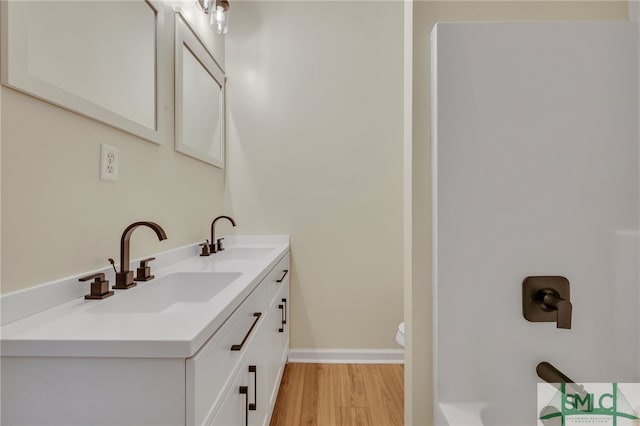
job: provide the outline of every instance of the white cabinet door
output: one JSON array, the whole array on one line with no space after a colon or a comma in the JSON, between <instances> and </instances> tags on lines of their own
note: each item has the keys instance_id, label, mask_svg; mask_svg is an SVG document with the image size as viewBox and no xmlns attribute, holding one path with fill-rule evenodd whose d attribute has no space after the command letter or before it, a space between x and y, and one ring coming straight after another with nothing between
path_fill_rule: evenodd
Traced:
<instances>
[{"instance_id":1,"label":"white cabinet door","mask_svg":"<svg viewBox=\"0 0 640 426\"><path fill-rule=\"evenodd\" d=\"M267 419L270 407L266 406L268 401L266 394L267 385L266 352L264 341L265 334L261 332L255 335L246 351L246 356L242 361L223 400L218 409L212 424L214 426L263 426Z\"/></svg>"},{"instance_id":2,"label":"white cabinet door","mask_svg":"<svg viewBox=\"0 0 640 426\"><path fill-rule=\"evenodd\" d=\"M269 409L267 405L267 356L269 343L266 340L266 324L263 324L258 334L256 334L247 351L247 360L244 372L247 382L249 407L248 422L249 426L260 426L264 425Z\"/></svg>"},{"instance_id":3,"label":"white cabinet door","mask_svg":"<svg viewBox=\"0 0 640 426\"><path fill-rule=\"evenodd\" d=\"M264 325L265 329L265 338L268 343L266 357L268 390L267 388L269 411L271 412L276 400L280 382L286 361L289 343L289 328L290 324L289 317L290 312L289 293L289 284L288 279L276 296L272 305L269 310L267 320Z\"/></svg>"},{"instance_id":4,"label":"white cabinet door","mask_svg":"<svg viewBox=\"0 0 640 426\"><path fill-rule=\"evenodd\" d=\"M211 425L214 426L247 426L248 410L248 403L249 391L246 382L246 375L244 365L237 372L235 377L225 396Z\"/></svg>"}]
</instances>

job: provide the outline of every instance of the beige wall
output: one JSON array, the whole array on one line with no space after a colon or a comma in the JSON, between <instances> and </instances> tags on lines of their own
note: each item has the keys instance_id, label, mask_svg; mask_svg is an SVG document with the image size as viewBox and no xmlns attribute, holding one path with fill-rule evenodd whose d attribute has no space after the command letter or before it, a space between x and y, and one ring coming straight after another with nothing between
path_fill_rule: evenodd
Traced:
<instances>
[{"instance_id":1,"label":"beige wall","mask_svg":"<svg viewBox=\"0 0 640 426\"><path fill-rule=\"evenodd\" d=\"M233 28L227 35L229 164L228 187L225 209L238 220L238 224L250 233L290 233L292 248L292 348L398 348L394 340L395 331L402 320L402 225L402 2L272 2L233 2Z\"/></svg>"},{"instance_id":2,"label":"beige wall","mask_svg":"<svg viewBox=\"0 0 640 426\"><path fill-rule=\"evenodd\" d=\"M207 236L211 219L223 211L224 175L222 171L174 151L173 140L173 13L170 5L179 4L218 57L224 59L224 40L210 29L203 14L197 10L194 1L165 3L166 20L163 24L163 33L168 42L168 50L163 51L158 88L167 94L166 103L162 106L160 119L169 123L163 145L157 145L5 87L1 87L1 148L2 264L1 291L6 293L64 277L98 269L108 265L107 257L119 258L119 237L126 226L137 220L154 220L167 231L168 239L160 244L151 230L138 230L132 240L132 258L203 240ZM99 181L99 155L101 142L119 148L119 181L115 182Z\"/></svg>"},{"instance_id":3,"label":"beige wall","mask_svg":"<svg viewBox=\"0 0 640 426\"><path fill-rule=\"evenodd\" d=\"M413 124L412 128L413 136L412 152L413 164L413 208L412 232L413 240L413 280L406 289L405 319L412 324L408 331L408 347L412 355L406 367L406 376L413 378L407 381L405 419L407 425L429 425L431 421L431 313L429 308L431 304L431 274L429 262L424 261L431 258L430 213L430 99L430 62L429 35L435 22L472 21L554 21L627 20L627 1L599 1L501 1L492 2L478 1L418 1L413 3Z\"/></svg>"}]
</instances>

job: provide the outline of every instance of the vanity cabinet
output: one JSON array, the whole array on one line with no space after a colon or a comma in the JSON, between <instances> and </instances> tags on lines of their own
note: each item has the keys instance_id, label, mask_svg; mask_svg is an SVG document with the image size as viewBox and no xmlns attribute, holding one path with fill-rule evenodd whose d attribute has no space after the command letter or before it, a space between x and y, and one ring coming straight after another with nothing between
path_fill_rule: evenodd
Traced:
<instances>
[{"instance_id":1,"label":"vanity cabinet","mask_svg":"<svg viewBox=\"0 0 640 426\"><path fill-rule=\"evenodd\" d=\"M278 390L288 352L289 332L284 306L289 297L289 257L287 253L225 323L194 357L186 360L187 411L186 424L225 426L255 426L268 424Z\"/></svg>"},{"instance_id":2,"label":"vanity cabinet","mask_svg":"<svg viewBox=\"0 0 640 426\"><path fill-rule=\"evenodd\" d=\"M157 358L76 356L3 356L1 365L2 403L0 423L4 425L151 425L264 426L269 424L287 357L289 342L289 273L289 255L287 250L269 271L260 271L261 280L200 348L190 358L162 357ZM153 346L155 341L140 342L145 347Z\"/></svg>"}]
</instances>

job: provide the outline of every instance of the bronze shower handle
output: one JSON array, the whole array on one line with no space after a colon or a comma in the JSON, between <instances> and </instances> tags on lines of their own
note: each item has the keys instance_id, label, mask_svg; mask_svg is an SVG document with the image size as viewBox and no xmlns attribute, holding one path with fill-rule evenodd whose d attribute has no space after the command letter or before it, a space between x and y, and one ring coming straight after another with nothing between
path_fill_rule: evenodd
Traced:
<instances>
[{"instance_id":1,"label":"bronze shower handle","mask_svg":"<svg viewBox=\"0 0 640 426\"><path fill-rule=\"evenodd\" d=\"M556 324L557 322L557 328L569 329L571 328L572 306L571 302L561 297L556 290L549 288L545 288L538 291L537 298L540 302L541 308L550 311L556 311L557 317Z\"/></svg>"},{"instance_id":2,"label":"bronze shower handle","mask_svg":"<svg viewBox=\"0 0 640 426\"><path fill-rule=\"evenodd\" d=\"M570 301L570 284L568 279L562 276L529 276L524 279L522 283L522 306L524 319L534 322L555 322L557 327L561 329L570 329L572 326L572 304Z\"/></svg>"}]
</instances>

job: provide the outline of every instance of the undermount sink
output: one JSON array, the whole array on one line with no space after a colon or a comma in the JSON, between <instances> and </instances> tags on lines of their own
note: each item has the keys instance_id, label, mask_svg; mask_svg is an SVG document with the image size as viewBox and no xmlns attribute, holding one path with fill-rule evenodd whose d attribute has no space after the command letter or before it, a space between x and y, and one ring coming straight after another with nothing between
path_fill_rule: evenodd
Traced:
<instances>
[{"instance_id":1,"label":"undermount sink","mask_svg":"<svg viewBox=\"0 0 640 426\"><path fill-rule=\"evenodd\" d=\"M270 247L232 247L224 250L224 251L216 253L212 255L214 260L249 260L261 258L266 256L270 252L274 249Z\"/></svg>"},{"instance_id":2,"label":"undermount sink","mask_svg":"<svg viewBox=\"0 0 640 426\"><path fill-rule=\"evenodd\" d=\"M192 307L194 303L206 303L239 277L242 273L234 272L181 272L171 274L151 281L142 288L129 291L122 297L115 297L85 311L92 314L119 313L165 313L178 312Z\"/></svg>"}]
</instances>

